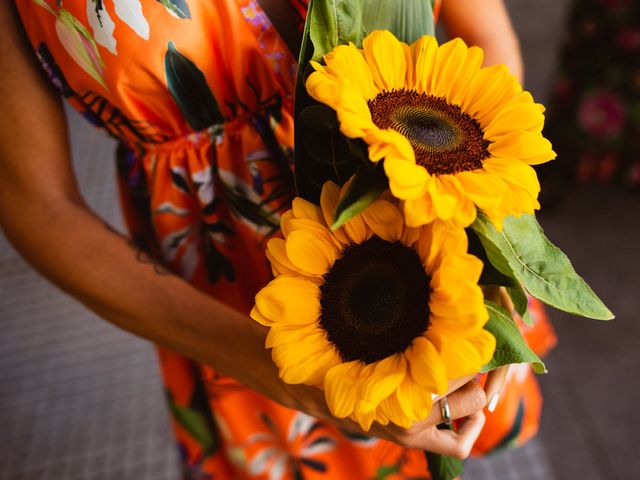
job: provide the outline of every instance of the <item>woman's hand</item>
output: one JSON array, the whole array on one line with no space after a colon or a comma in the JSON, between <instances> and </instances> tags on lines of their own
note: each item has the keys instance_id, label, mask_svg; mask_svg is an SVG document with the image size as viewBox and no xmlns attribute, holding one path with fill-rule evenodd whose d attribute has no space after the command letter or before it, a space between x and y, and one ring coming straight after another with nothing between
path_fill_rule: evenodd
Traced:
<instances>
[{"instance_id":1,"label":"woman's hand","mask_svg":"<svg viewBox=\"0 0 640 480\"><path fill-rule=\"evenodd\" d=\"M485 423L485 417L482 411L486 404L486 396L478 381L466 379L461 382L452 382L450 390L447 395L452 420L460 420L457 430L440 430L435 427L444 422L439 403L440 399L434 400L433 407L428 417L408 428L391 425L385 426L375 423L369 431L363 431L358 424L349 419L338 419L332 416L325 401L323 392L316 388L300 385L284 385L281 395L287 398L279 402L348 430L388 440L407 448L413 448L463 459L468 456ZM278 382L271 382L272 387Z\"/></svg>"}]
</instances>

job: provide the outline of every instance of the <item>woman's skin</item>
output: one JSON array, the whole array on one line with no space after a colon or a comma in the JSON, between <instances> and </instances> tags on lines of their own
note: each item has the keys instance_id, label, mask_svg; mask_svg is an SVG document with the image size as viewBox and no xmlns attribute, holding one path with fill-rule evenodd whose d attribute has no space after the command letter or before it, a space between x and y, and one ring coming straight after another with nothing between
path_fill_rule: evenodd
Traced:
<instances>
[{"instance_id":1,"label":"woman's skin","mask_svg":"<svg viewBox=\"0 0 640 480\"><path fill-rule=\"evenodd\" d=\"M80 194L72 168L66 121L59 97L47 82L22 31L12 2L0 2L0 180L0 224L10 242L33 267L55 284L116 326L206 364L280 403L356 431L360 428L350 420L332 418L321 391L311 387L286 384L279 379L277 369L264 345L267 330L243 314L206 295L152 261L121 235L109 228L88 206ZM369 433L405 446L463 458L468 455L484 424L483 406L501 389L502 379L496 374L488 383L487 394L474 379L448 395L453 419L465 419L457 432L436 430L435 425L442 422L439 408L433 408L429 418L408 428L374 425ZM450 32L489 49L486 61L506 63L516 69L521 65L518 46L500 0L445 0L442 19ZM491 22L477 22L483 16L491 16ZM263 4L272 4L283 0L262 0Z\"/></svg>"}]
</instances>

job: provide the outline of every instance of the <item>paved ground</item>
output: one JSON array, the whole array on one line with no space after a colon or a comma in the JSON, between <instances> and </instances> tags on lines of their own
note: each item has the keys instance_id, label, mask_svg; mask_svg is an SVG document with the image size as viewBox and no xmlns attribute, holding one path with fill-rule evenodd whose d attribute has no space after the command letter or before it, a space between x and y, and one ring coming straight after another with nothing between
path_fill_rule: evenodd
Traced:
<instances>
[{"instance_id":1,"label":"paved ground","mask_svg":"<svg viewBox=\"0 0 640 480\"><path fill-rule=\"evenodd\" d=\"M33 273L0 236L0 446L0 479L21 480L109 479L117 480L178 479L177 466L152 347L147 343L109 326ZM587 189L571 192L566 203L541 218L549 237L569 254L578 269L618 316L614 323L591 322L551 312L561 343L546 363L551 373L541 379L546 401L541 436L522 449L468 462L466 478L491 480L550 479L638 479L640 448L635 434L640 424L634 407L640 404L640 356L637 349L640 339L640 326L634 319L640 308L640 257L637 251L640 239L640 198L625 192ZM512 0L508 2L521 37L527 66L527 84L536 97L543 100L555 53L567 0ZM86 128L75 114L71 118L75 165L83 190L91 205L113 225L120 226L113 182L113 144Z\"/></svg>"}]
</instances>

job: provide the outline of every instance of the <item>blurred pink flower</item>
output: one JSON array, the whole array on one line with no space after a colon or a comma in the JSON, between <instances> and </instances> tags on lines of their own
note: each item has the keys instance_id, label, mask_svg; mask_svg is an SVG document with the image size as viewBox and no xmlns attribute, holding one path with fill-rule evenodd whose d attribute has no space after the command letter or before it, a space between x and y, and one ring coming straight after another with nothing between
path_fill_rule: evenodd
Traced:
<instances>
[{"instance_id":1,"label":"blurred pink flower","mask_svg":"<svg viewBox=\"0 0 640 480\"><path fill-rule=\"evenodd\" d=\"M602 137L611 137L619 135L623 126L625 113L624 106L621 100L615 93L608 91L600 91L584 97L578 111L578 122L582 129L595 136Z\"/></svg>"}]
</instances>

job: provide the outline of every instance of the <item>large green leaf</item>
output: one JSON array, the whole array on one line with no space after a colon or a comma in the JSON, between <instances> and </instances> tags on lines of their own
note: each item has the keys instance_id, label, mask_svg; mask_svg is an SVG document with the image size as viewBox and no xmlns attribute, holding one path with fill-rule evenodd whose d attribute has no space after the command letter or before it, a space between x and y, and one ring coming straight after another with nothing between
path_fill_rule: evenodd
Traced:
<instances>
[{"instance_id":1,"label":"large green leaf","mask_svg":"<svg viewBox=\"0 0 640 480\"><path fill-rule=\"evenodd\" d=\"M212 126L222 124L224 120L215 97L209 88L203 73L194 63L175 48L174 44L170 40L165 57L165 71L167 86L171 95L191 128L196 131L203 130Z\"/></svg>"},{"instance_id":2,"label":"large green leaf","mask_svg":"<svg viewBox=\"0 0 640 480\"><path fill-rule=\"evenodd\" d=\"M337 229L349 220L362 212L388 188L388 181L381 166L372 167L368 166L361 166L356 173L353 181L349 187L345 195L336 207L332 229Z\"/></svg>"},{"instance_id":3,"label":"large green leaf","mask_svg":"<svg viewBox=\"0 0 640 480\"><path fill-rule=\"evenodd\" d=\"M599 320L609 320L615 317L580 276L575 271L566 255L548 240L533 215L523 215L518 218L512 216L505 218L502 231L497 231L487 216L480 212L472 227L479 237L489 259L495 268L503 274L517 279L531 295L554 307L567 312Z\"/></svg>"},{"instance_id":4,"label":"large green leaf","mask_svg":"<svg viewBox=\"0 0 640 480\"><path fill-rule=\"evenodd\" d=\"M428 0L410 0L394 1L362 0L363 24L366 33L379 29L390 30L398 38L406 43L411 43L423 35L434 35L435 31L432 2Z\"/></svg>"},{"instance_id":5,"label":"large green leaf","mask_svg":"<svg viewBox=\"0 0 640 480\"><path fill-rule=\"evenodd\" d=\"M313 0L309 7L308 16L310 27L309 33L314 49L312 59L317 61L339 44L346 44L350 42L360 45L363 35L363 21L362 0ZM394 4L397 2L385 2Z\"/></svg>"},{"instance_id":6,"label":"large green leaf","mask_svg":"<svg viewBox=\"0 0 640 480\"><path fill-rule=\"evenodd\" d=\"M520 363L531 363L533 368L536 373L547 373L544 364L536 354L530 349L512 318L506 310L500 306L490 301L484 301L489 313L489 320L484 328L492 334L496 339L496 349L493 357L491 361L481 369L481 372L486 372L507 364Z\"/></svg>"}]
</instances>

